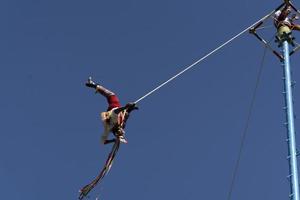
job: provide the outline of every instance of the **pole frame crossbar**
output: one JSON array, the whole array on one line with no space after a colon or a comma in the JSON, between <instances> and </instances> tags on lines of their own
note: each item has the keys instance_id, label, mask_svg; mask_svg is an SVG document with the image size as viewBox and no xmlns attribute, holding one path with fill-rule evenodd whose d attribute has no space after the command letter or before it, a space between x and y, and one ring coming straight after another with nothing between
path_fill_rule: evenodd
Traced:
<instances>
[{"instance_id":1,"label":"pole frame crossbar","mask_svg":"<svg viewBox=\"0 0 300 200\"><path fill-rule=\"evenodd\" d=\"M284 57L283 53L281 53L275 50L263 37L259 35L257 31L261 28L265 21L271 17L275 12L283 8L284 6L289 5L290 5L294 12L295 12L299 15L300 15L300 11L290 2L291 1L285 0L285 2L283 3L274 10L274 11L269 17L264 19L260 21L251 28L249 29L249 33L252 34L268 48L281 62L284 60ZM290 42L294 48L289 52L289 56L293 55L293 54L299 50L300 50L300 45L294 45L296 44L292 41L296 38L290 38ZM276 37L276 41L279 45L279 46L281 45L280 38L279 39L277 35Z\"/></svg>"}]
</instances>

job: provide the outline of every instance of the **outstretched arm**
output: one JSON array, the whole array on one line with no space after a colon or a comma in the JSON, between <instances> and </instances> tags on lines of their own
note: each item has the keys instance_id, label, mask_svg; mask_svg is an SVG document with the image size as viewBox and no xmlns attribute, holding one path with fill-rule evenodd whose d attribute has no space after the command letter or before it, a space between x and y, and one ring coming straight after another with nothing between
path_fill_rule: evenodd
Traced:
<instances>
[{"instance_id":1,"label":"outstretched arm","mask_svg":"<svg viewBox=\"0 0 300 200\"><path fill-rule=\"evenodd\" d=\"M126 110L127 110L128 114L129 113L134 110L137 110L138 108L135 103L128 103L123 107L121 107L114 110L115 113L118 114L123 111Z\"/></svg>"}]
</instances>

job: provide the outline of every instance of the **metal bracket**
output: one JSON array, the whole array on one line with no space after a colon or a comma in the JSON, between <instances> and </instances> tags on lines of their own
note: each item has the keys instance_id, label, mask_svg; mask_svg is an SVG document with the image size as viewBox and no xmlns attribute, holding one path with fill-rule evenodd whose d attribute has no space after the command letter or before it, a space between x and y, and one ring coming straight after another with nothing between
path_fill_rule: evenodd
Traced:
<instances>
[{"instance_id":1,"label":"metal bracket","mask_svg":"<svg viewBox=\"0 0 300 200\"><path fill-rule=\"evenodd\" d=\"M283 32L281 36L277 35L276 38L275 42L278 43L278 47L282 47L283 40L284 41L288 41L288 43L289 43L294 47L296 46L294 42L295 38L295 37L292 36L292 32L286 33L287 32Z\"/></svg>"}]
</instances>

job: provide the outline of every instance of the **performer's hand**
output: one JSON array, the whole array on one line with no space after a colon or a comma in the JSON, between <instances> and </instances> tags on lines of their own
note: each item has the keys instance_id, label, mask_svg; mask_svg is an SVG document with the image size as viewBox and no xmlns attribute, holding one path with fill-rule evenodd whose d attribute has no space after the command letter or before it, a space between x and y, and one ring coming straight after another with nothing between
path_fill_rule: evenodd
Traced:
<instances>
[{"instance_id":1,"label":"performer's hand","mask_svg":"<svg viewBox=\"0 0 300 200\"><path fill-rule=\"evenodd\" d=\"M125 105L127 106L125 106L129 113L130 112L133 110L138 110L139 109L136 104L137 103L131 102L130 102Z\"/></svg>"}]
</instances>

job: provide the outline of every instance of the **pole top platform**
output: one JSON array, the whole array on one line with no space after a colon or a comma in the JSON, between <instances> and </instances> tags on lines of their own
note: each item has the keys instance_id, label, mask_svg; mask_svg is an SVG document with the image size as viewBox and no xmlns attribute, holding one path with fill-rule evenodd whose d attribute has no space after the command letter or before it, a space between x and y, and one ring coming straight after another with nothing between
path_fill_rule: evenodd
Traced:
<instances>
[{"instance_id":1,"label":"pole top platform","mask_svg":"<svg viewBox=\"0 0 300 200\"><path fill-rule=\"evenodd\" d=\"M273 11L269 16L258 22L253 27L249 29L249 33L253 35L258 39L282 61L284 57L282 53L272 46L276 45L276 46L280 47L285 40L295 48L291 50L290 55L294 54L296 51L300 50L300 45L293 41L296 39L292 36L293 30L300 31L300 24L294 22L300 18L300 11L293 5L291 1L287 0L283 0L283 2L275 9ZM266 32L258 31L270 26L265 24L270 23L270 20L273 25L276 32L275 37L275 43L268 40L264 39L265 36L269 37Z\"/></svg>"},{"instance_id":2,"label":"pole top platform","mask_svg":"<svg viewBox=\"0 0 300 200\"><path fill-rule=\"evenodd\" d=\"M291 34L292 34L292 31L290 27L286 25L284 25L280 26L277 30L277 40L280 44L281 43L284 41L289 41L287 42L292 43L294 38L293 38Z\"/></svg>"}]
</instances>

